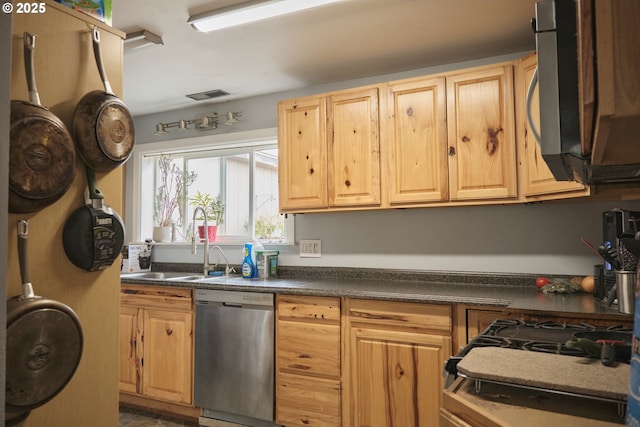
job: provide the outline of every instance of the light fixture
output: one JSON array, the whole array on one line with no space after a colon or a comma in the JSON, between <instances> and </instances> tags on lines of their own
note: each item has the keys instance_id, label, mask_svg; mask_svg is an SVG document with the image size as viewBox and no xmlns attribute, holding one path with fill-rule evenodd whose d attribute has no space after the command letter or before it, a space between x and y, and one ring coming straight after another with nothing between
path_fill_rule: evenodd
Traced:
<instances>
[{"instance_id":1,"label":"light fixture","mask_svg":"<svg viewBox=\"0 0 640 427\"><path fill-rule=\"evenodd\" d=\"M124 47L126 51L128 51L156 45L163 45L163 41L161 37L147 30L138 30L140 31L131 32L127 33L124 42Z\"/></svg>"},{"instance_id":2,"label":"light fixture","mask_svg":"<svg viewBox=\"0 0 640 427\"><path fill-rule=\"evenodd\" d=\"M226 116L226 121L223 123L226 125L232 125L238 122L237 115L237 113L232 113L234 112L229 111Z\"/></svg>"},{"instance_id":3,"label":"light fixture","mask_svg":"<svg viewBox=\"0 0 640 427\"><path fill-rule=\"evenodd\" d=\"M238 112L228 111L227 113L221 114L214 113L204 114L195 119L180 119L176 121L166 123L160 122L156 124L156 128L155 135L163 135L168 133L168 129L173 128L177 128L178 131L185 131L190 129L189 126L193 124L197 130L203 130L216 129L220 120L224 120L224 123L228 125L232 125L239 122L238 117L242 115L242 112Z\"/></svg>"},{"instance_id":4,"label":"light fixture","mask_svg":"<svg viewBox=\"0 0 640 427\"><path fill-rule=\"evenodd\" d=\"M221 8L191 16L187 21L195 29L202 32L209 32L267 19L337 2L343 0L252 0L235 5Z\"/></svg>"}]
</instances>

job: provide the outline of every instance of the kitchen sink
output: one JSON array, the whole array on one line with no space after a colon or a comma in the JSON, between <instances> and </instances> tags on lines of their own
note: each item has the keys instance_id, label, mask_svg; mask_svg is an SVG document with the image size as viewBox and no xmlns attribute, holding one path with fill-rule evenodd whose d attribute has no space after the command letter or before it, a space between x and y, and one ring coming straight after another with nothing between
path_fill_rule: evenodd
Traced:
<instances>
[{"instance_id":1,"label":"kitchen sink","mask_svg":"<svg viewBox=\"0 0 640 427\"><path fill-rule=\"evenodd\" d=\"M141 272L139 273L124 273L120 275L121 279L127 279L127 278L139 280L167 280L174 279L179 277L183 277L189 273L179 272ZM203 278L205 277L201 276Z\"/></svg>"},{"instance_id":2,"label":"kitchen sink","mask_svg":"<svg viewBox=\"0 0 640 427\"><path fill-rule=\"evenodd\" d=\"M166 280L171 281L198 281L209 278L207 277L209 276L201 275L184 275L180 276L171 278L167 278Z\"/></svg>"},{"instance_id":3,"label":"kitchen sink","mask_svg":"<svg viewBox=\"0 0 640 427\"><path fill-rule=\"evenodd\" d=\"M198 280L198 283L214 284L218 283L231 284L238 284L236 283L248 284L247 280L242 278L238 273L237 275L223 276L216 276L203 278L200 280Z\"/></svg>"},{"instance_id":4,"label":"kitchen sink","mask_svg":"<svg viewBox=\"0 0 640 427\"><path fill-rule=\"evenodd\" d=\"M184 272L141 272L139 273L124 273L120 275L122 280L130 279L156 281L186 282L209 283L213 284L216 283L238 280L242 281L241 275L236 273L232 274L229 276L207 276L199 274Z\"/></svg>"}]
</instances>

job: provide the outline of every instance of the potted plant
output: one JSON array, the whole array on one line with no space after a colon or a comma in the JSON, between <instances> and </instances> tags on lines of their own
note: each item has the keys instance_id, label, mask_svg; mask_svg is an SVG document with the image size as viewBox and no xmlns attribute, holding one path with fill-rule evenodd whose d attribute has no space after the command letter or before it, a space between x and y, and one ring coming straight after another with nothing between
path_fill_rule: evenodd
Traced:
<instances>
[{"instance_id":1,"label":"potted plant","mask_svg":"<svg viewBox=\"0 0 640 427\"><path fill-rule=\"evenodd\" d=\"M224 218L225 206L219 195L213 198L209 193L202 193L198 191L195 196L189 199L190 205L195 208L200 206L204 209L207 219L208 225L208 229L207 231L210 243L211 242L215 241L217 233L217 227L224 222ZM200 225L198 228L200 239L204 241L204 225ZM194 219L201 221L204 221L205 217L201 215Z\"/></svg>"},{"instance_id":2,"label":"potted plant","mask_svg":"<svg viewBox=\"0 0 640 427\"><path fill-rule=\"evenodd\" d=\"M197 176L195 172L186 173L177 165L172 161L171 156L164 155L158 160L159 183L156 194L154 210L154 223L153 240L157 242L170 242L175 221L174 217L177 210L179 223L183 222L187 190L195 180Z\"/></svg>"}]
</instances>

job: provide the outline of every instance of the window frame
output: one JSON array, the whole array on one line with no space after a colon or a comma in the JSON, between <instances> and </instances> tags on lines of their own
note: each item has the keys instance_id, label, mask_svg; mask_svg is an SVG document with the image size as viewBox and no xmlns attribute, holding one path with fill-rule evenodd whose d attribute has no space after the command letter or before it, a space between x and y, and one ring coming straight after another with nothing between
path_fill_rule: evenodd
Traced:
<instances>
[{"instance_id":1,"label":"window frame","mask_svg":"<svg viewBox=\"0 0 640 427\"><path fill-rule=\"evenodd\" d=\"M172 154L188 152L207 151L212 149L221 150L242 147L252 148L271 144L277 140L277 128L266 128L257 130L219 134L138 144L134 145L129 163L133 163L132 178L132 196L127 198L131 203L131 227L132 241L141 241L151 236L142 236L141 197L133 197L133 194L142 194L142 168L144 156L160 154ZM293 215L285 218L285 241L272 242L278 245L294 245L294 226ZM215 244L228 245L235 245L243 243L245 239L240 240L234 239L223 239ZM174 242L170 243L154 243L156 244L182 246L191 244L188 242ZM251 215L253 222L253 213Z\"/></svg>"}]
</instances>

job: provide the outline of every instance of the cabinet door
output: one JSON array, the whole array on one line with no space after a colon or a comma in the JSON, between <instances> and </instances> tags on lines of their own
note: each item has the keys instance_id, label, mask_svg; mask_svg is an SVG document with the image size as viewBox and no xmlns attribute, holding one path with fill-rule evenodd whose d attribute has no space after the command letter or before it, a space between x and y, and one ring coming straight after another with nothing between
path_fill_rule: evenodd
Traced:
<instances>
[{"instance_id":1,"label":"cabinet door","mask_svg":"<svg viewBox=\"0 0 640 427\"><path fill-rule=\"evenodd\" d=\"M187 312L145 309L144 314L144 359L143 394L148 396L170 401L188 404L192 403L192 331L193 321L191 312Z\"/></svg>"},{"instance_id":2,"label":"cabinet door","mask_svg":"<svg viewBox=\"0 0 640 427\"><path fill-rule=\"evenodd\" d=\"M387 96L388 128L383 151L388 169L389 189L389 201L392 205L447 200L448 196L446 109L445 94L445 78L430 78L403 83L393 83L388 85Z\"/></svg>"},{"instance_id":3,"label":"cabinet door","mask_svg":"<svg viewBox=\"0 0 640 427\"><path fill-rule=\"evenodd\" d=\"M141 364L142 358L142 325L143 317L137 308L125 306L121 306L119 320L119 390L134 393L138 393L142 391L138 388L141 384L139 378L142 373L142 368Z\"/></svg>"},{"instance_id":4,"label":"cabinet door","mask_svg":"<svg viewBox=\"0 0 640 427\"><path fill-rule=\"evenodd\" d=\"M549 195L570 192L578 192L574 196L588 195L587 187L576 181L556 181L553 175L542 157L539 145L530 128L526 112L526 99L529 86L537 65L537 56L533 54L519 62L516 71L516 90L517 116L519 147L522 165L520 172L522 183L522 191L524 196ZM539 120L539 114L540 110L537 85L532 96L532 116L534 123L539 132L540 127Z\"/></svg>"},{"instance_id":5,"label":"cabinet door","mask_svg":"<svg viewBox=\"0 0 640 427\"><path fill-rule=\"evenodd\" d=\"M341 425L340 414L340 381L338 380L284 373L279 373L279 380L277 386L277 423L289 426L332 427L337 427Z\"/></svg>"},{"instance_id":6,"label":"cabinet door","mask_svg":"<svg viewBox=\"0 0 640 427\"><path fill-rule=\"evenodd\" d=\"M447 336L441 336L410 332L355 327L349 329L350 349L350 391L351 402L350 425L356 427L362 426L375 427L400 426L430 427L438 425L441 396L444 385L442 371L445 360L450 356L451 338Z\"/></svg>"},{"instance_id":7,"label":"cabinet door","mask_svg":"<svg viewBox=\"0 0 640 427\"><path fill-rule=\"evenodd\" d=\"M278 320L277 324L278 340L277 353L279 369L303 374L320 375L335 378L340 378L340 326L311 323L295 322Z\"/></svg>"},{"instance_id":8,"label":"cabinet door","mask_svg":"<svg viewBox=\"0 0 640 427\"><path fill-rule=\"evenodd\" d=\"M449 154L450 200L490 199L495 198L511 198L517 196L514 122L513 73L511 64L459 74L447 77L447 109Z\"/></svg>"},{"instance_id":9,"label":"cabinet door","mask_svg":"<svg viewBox=\"0 0 640 427\"><path fill-rule=\"evenodd\" d=\"M327 208L326 108L325 99L321 97L310 97L297 100L291 100L280 102L278 106L279 187L280 199L280 210L284 211L311 208Z\"/></svg>"},{"instance_id":10,"label":"cabinet door","mask_svg":"<svg viewBox=\"0 0 640 427\"><path fill-rule=\"evenodd\" d=\"M371 88L334 94L328 97L328 132L330 132L328 154L328 177L329 185L328 189L329 205L337 207L372 205L380 205L380 166L379 141L378 88Z\"/></svg>"}]
</instances>

